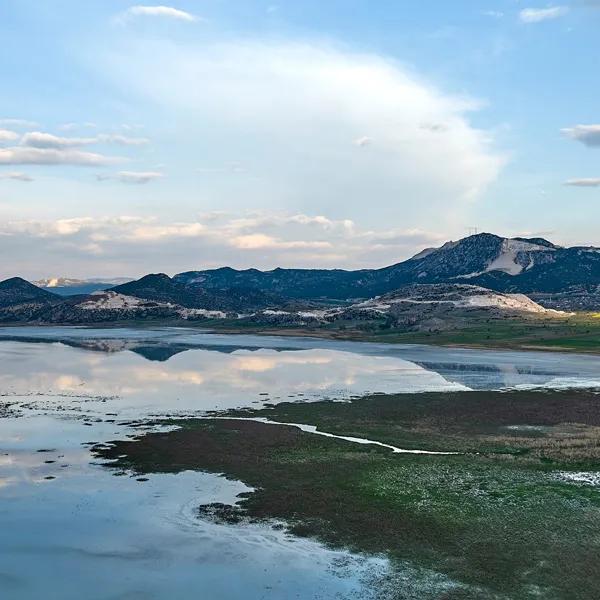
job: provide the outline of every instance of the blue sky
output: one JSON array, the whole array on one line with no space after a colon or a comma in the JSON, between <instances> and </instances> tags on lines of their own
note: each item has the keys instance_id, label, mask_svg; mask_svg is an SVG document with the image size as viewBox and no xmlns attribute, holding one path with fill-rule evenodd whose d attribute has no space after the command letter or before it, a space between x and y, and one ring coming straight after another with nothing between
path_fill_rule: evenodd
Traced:
<instances>
[{"instance_id":1,"label":"blue sky","mask_svg":"<svg viewBox=\"0 0 600 600\"><path fill-rule=\"evenodd\" d=\"M372 267L397 262L427 246L464 236L470 226L504 235L543 235L560 244L600 244L600 119L598 70L600 2L581 0L551 4L515 0L443 2L340 0L322 1L188 0L160 5L111 0L59 1L4 0L0 6L0 82L0 250L6 257L0 275L29 277L129 275L220 266Z\"/></svg>"}]
</instances>

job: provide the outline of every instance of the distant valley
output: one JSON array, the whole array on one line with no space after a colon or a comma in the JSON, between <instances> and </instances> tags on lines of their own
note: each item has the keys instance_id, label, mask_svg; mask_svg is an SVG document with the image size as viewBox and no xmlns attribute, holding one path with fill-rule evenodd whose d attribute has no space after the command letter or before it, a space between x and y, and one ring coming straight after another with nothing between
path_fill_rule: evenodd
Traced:
<instances>
[{"instance_id":1,"label":"distant valley","mask_svg":"<svg viewBox=\"0 0 600 600\"><path fill-rule=\"evenodd\" d=\"M124 277L110 278L98 278L80 279L60 277L52 277L31 282L35 285L56 294L66 296L84 294L89 294L99 290L104 290L113 286L131 281L133 278Z\"/></svg>"}]
</instances>

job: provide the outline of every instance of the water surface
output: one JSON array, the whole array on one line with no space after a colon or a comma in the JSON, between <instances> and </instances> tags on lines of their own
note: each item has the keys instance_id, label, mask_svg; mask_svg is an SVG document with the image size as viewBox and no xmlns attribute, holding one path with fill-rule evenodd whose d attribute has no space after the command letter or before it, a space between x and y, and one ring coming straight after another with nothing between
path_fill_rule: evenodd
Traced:
<instances>
[{"instance_id":1,"label":"water surface","mask_svg":"<svg viewBox=\"0 0 600 600\"><path fill-rule=\"evenodd\" d=\"M253 525L223 526L196 518L197 506L211 502L234 502L237 494L246 490L245 485L210 474L153 475L143 482L128 474L120 475L93 461L89 446L137 433L128 422L153 416L201 414L208 410L290 401L307 401L323 398L342 399L370 392L443 391L531 386L561 387L600 386L600 359L592 356L450 349L251 336L218 335L186 329L144 329L26 328L0 328L0 403L11 405L12 413L0 419L0 587L0 596L16 600L51 599L87 599L188 598L234 599L283 598L370 598L387 569L386 560L330 551L314 541L296 539L273 527ZM431 594L452 584L443 579L422 573Z\"/></svg>"}]
</instances>

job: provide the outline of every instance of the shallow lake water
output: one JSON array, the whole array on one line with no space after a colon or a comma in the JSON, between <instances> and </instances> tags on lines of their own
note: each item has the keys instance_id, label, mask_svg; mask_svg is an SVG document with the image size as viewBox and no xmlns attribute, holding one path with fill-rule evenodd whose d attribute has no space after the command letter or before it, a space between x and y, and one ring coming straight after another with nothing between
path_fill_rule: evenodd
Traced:
<instances>
[{"instance_id":1,"label":"shallow lake water","mask_svg":"<svg viewBox=\"0 0 600 600\"><path fill-rule=\"evenodd\" d=\"M343 399L371 392L445 391L518 387L600 387L600 358L592 356L434 348L425 346L395 346L298 338L223 335L185 329L0 328L0 406L10 404L11 412L0 418L0 597L12 599L147 599L374 598L386 575L386 560L333 551L313 541L296 539L273 527L253 525L227 526L204 521L195 516L199 504L232 501L246 486L215 475L189 472L176 475L152 475L144 482L94 463L89 446L137 433L126 421L156 416L201 414L210 410L288 401L309 401L322 398ZM435 591L451 584L433 577L426 588Z\"/></svg>"}]
</instances>

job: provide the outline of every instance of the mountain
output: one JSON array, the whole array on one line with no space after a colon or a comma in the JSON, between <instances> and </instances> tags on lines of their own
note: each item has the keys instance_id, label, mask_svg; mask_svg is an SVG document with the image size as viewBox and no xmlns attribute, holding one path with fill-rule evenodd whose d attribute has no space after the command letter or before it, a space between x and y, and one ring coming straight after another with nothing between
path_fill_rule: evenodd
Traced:
<instances>
[{"instance_id":1,"label":"mountain","mask_svg":"<svg viewBox=\"0 0 600 600\"><path fill-rule=\"evenodd\" d=\"M178 304L143 299L118 293L114 291L99 291L87 296L69 297L36 312L34 316L35 320L46 323L77 324L111 323L129 321L145 322L158 321L183 321L202 320L210 318L223 318L227 316L225 312L186 308ZM6 320L0 312L0 320Z\"/></svg>"},{"instance_id":2,"label":"mountain","mask_svg":"<svg viewBox=\"0 0 600 600\"><path fill-rule=\"evenodd\" d=\"M416 284L364 301L346 306L307 311L264 310L239 319L259 325L300 326L341 325L345 323L360 324L376 324L384 328L391 328L401 331L417 331L442 330L466 325L473 319L485 320L518 317L525 319L543 317L566 317L566 313L544 308L524 295L499 293L479 286L463 284Z\"/></svg>"},{"instance_id":3,"label":"mountain","mask_svg":"<svg viewBox=\"0 0 600 600\"><path fill-rule=\"evenodd\" d=\"M475 285L465 284L418 284L408 286L395 291L352 306L355 309L378 311L383 314L398 314L414 308L424 307L449 309L488 310L504 314L556 316L559 312L542 306L523 294L510 294L498 292ZM564 312L559 314L564 317Z\"/></svg>"},{"instance_id":4,"label":"mountain","mask_svg":"<svg viewBox=\"0 0 600 600\"><path fill-rule=\"evenodd\" d=\"M8 308L20 305L31 305L40 306L50 304L60 300L60 297L38 287L19 277L15 277L0 282L0 308Z\"/></svg>"},{"instance_id":5,"label":"mountain","mask_svg":"<svg viewBox=\"0 0 600 600\"><path fill-rule=\"evenodd\" d=\"M51 293L19 278L10 279L0 283L0 322L34 322L76 324L104 323L130 321L196 321L200 320L234 318L268 308L286 307L291 309L298 306L297 302L260 290L240 288L206 289L195 286L187 287L174 281L165 274L150 274L138 280L125 283L108 290L95 291L90 294L62 296ZM312 306L305 302L302 306Z\"/></svg>"},{"instance_id":6,"label":"mountain","mask_svg":"<svg viewBox=\"0 0 600 600\"><path fill-rule=\"evenodd\" d=\"M181 273L173 277L174 281L187 287L218 288L241 286L301 299L346 301L377 296L411 284L468 283L502 292L536 294L549 306L560 298L563 307L568 309L568 295L577 292L585 297L591 306L600 306L600 249L591 247L562 248L543 238L505 238L489 233L482 233L447 243L438 248L429 248L407 260L388 267L355 271L308 269L276 269L268 272L252 269L239 271L229 268Z\"/></svg>"},{"instance_id":7,"label":"mountain","mask_svg":"<svg viewBox=\"0 0 600 600\"><path fill-rule=\"evenodd\" d=\"M337 269L276 269L269 271L250 269L240 271L227 267L219 269L181 273L172 278L162 273L156 273L90 294L62 297L19 278L10 279L0 283L0 321L8 322L86 323L141 320L185 321L206 319L247 318L268 324L319 322L326 318L362 318L370 312L373 318L375 306L390 305L384 312L387 320L393 322L399 312L409 319L417 319L435 305L435 312L447 314L449 309L468 309L476 297L494 310L542 314L536 307L565 310L600 310L600 249L591 247L564 248L542 238L504 238L487 232L421 251L410 259L384 268L349 271ZM451 303L448 294L471 299L466 303ZM418 302L423 310L410 311ZM77 282L54 280L53 284ZM406 293L417 294L407 301ZM431 297L426 302L423 293Z\"/></svg>"},{"instance_id":8,"label":"mountain","mask_svg":"<svg viewBox=\"0 0 600 600\"><path fill-rule=\"evenodd\" d=\"M152 301L172 303L186 308L219 311L227 311L242 312L284 305L288 303L287 299L272 293L253 288L230 286L222 288L216 287L206 287L180 282L161 273L147 275L138 280L114 287L110 291L125 295Z\"/></svg>"},{"instance_id":9,"label":"mountain","mask_svg":"<svg viewBox=\"0 0 600 600\"><path fill-rule=\"evenodd\" d=\"M61 298L17 278L0 283L0 323L46 323L84 325L133 322L182 324L197 321L217 321L262 327L328 328L344 329L348 326L361 330L391 329L401 332L432 332L466 327L475 322L512 318L525 319L561 316L566 314L546 309L522 294L505 294L469 284L415 284L360 302L330 306L284 301L277 304L265 304L263 300L272 298L260 292L237 295L229 290L201 290L196 287L187 288L163 274L154 274L106 291L99 291L89 295ZM210 309L211 304L225 305L240 305L239 309ZM253 300L260 300L261 306L251 306Z\"/></svg>"},{"instance_id":10,"label":"mountain","mask_svg":"<svg viewBox=\"0 0 600 600\"><path fill-rule=\"evenodd\" d=\"M236 270L229 267L224 267L219 269L182 273L173 277L174 281L192 289L249 289L258 290L283 297L301 299L343 299L351 284L355 272L339 270L307 269L284 269L278 268L271 271L261 271L256 269Z\"/></svg>"},{"instance_id":11,"label":"mountain","mask_svg":"<svg viewBox=\"0 0 600 600\"><path fill-rule=\"evenodd\" d=\"M188 291L183 285L175 283L168 275L161 273L157 274L150 274L136 280L113 287L109 290L120 294L148 300L160 302L168 302L182 306L191 307L195 305L197 301L196 296Z\"/></svg>"}]
</instances>

